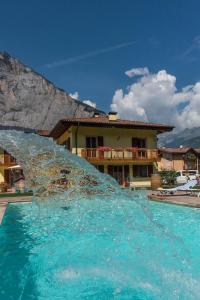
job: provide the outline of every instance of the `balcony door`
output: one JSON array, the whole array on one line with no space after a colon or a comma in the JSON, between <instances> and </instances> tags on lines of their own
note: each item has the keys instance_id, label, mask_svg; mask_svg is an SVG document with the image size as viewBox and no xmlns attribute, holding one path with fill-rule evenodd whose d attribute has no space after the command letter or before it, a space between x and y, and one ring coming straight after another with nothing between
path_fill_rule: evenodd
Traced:
<instances>
[{"instance_id":1,"label":"balcony door","mask_svg":"<svg viewBox=\"0 0 200 300\"><path fill-rule=\"evenodd\" d=\"M137 148L138 150L136 154L135 153L136 157L137 158L143 158L143 159L147 158L146 143L146 139L141 138L137 138L133 137L132 140L132 146L133 148Z\"/></svg>"},{"instance_id":2,"label":"balcony door","mask_svg":"<svg viewBox=\"0 0 200 300\"><path fill-rule=\"evenodd\" d=\"M133 177L150 177L153 173L153 165L133 165Z\"/></svg>"},{"instance_id":3,"label":"balcony door","mask_svg":"<svg viewBox=\"0 0 200 300\"><path fill-rule=\"evenodd\" d=\"M129 183L129 166L127 165L109 165L108 168L108 174L115 178L117 182L121 185L125 185L125 184Z\"/></svg>"},{"instance_id":4,"label":"balcony door","mask_svg":"<svg viewBox=\"0 0 200 300\"><path fill-rule=\"evenodd\" d=\"M86 138L86 148L96 148L102 146L104 146L103 136L89 136L87 137Z\"/></svg>"},{"instance_id":5,"label":"balcony door","mask_svg":"<svg viewBox=\"0 0 200 300\"><path fill-rule=\"evenodd\" d=\"M146 148L146 139L141 138L137 138L133 137L132 140L132 147L137 148Z\"/></svg>"},{"instance_id":6,"label":"balcony door","mask_svg":"<svg viewBox=\"0 0 200 300\"><path fill-rule=\"evenodd\" d=\"M95 137L89 136L87 137L86 138L86 153L87 157L96 158L98 157L98 154L97 147L100 147L104 145L103 136L97 136Z\"/></svg>"}]
</instances>

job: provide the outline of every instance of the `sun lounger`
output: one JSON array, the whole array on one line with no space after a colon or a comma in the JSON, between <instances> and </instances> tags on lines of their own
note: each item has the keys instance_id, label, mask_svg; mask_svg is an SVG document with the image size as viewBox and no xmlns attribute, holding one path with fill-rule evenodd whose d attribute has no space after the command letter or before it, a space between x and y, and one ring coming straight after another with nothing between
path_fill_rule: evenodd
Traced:
<instances>
[{"instance_id":1,"label":"sun lounger","mask_svg":"<svg viewBox=\"0 0 200 300\"><path fill-rule=\"evenodd\" d=\"M194 192L194 189L193 189L198 183L198 181L196 179L188 181L186 184L180 186L174 187L176 188L166 189L160 189L161 194L165 194L168 193L173 194L179 191L192 192L192 189Z\"/></svg>"},{"instance_id":2,"label":"sun lounger","mask_svg":"<svg viewBox=\"0 0 200 300\"><path fill-rule=\"evenodd\" d=\"M190 189L190 192L192 196L195 196L200 197L200 189Z\"/></svg>"}]
</instances>

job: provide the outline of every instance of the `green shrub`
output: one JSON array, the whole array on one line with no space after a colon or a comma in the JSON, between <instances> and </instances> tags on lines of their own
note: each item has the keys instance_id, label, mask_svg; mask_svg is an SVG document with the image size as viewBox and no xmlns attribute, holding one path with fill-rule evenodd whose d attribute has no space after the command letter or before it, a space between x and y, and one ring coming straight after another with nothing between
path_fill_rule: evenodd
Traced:
<instances>
[{"instance_id":1,"label":"green shrub","mask_svg":"<svg viewBox=\"0 0 200 300\"><path fill-rule=\"evenodd\" d=\"M177 172L174 170L163 170L159 172L160 175L162 179L163 184L168 185L175 185L177 176Z\"/></svg>"}]
</instances>

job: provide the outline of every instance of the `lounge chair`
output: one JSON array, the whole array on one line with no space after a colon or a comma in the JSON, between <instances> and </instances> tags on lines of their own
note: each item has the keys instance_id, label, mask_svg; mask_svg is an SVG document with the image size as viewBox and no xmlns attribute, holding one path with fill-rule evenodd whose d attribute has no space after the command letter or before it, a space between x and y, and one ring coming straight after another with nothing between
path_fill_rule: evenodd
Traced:
<instances>
[{"instance_id":1,"label":"lounge chair","mask_svg":"<svg viewBox=\"0 0 200 300\"><path fill-rule=\"evenodd\" d=\"M186 184L180 186L174 187L176 188L166 189L161 189L158 191L162 193L160 194L168 194L166 193L174 194L175 192L182 191L188 192L197 191L197 189L193 189L198 183L198 181L196 179L188 181Z\"/></svg>"}]
</instances>

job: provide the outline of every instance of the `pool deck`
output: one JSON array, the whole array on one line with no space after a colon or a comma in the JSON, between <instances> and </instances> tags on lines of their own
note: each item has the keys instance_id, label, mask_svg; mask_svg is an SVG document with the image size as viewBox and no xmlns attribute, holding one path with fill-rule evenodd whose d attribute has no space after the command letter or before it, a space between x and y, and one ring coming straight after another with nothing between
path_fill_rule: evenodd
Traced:
<instances>
[{"instance_id":1,"label":"pool deck","mask_svg":"<svg viewBox=\"0 0 200 300\"><path fill-rule=\"evenodd\" d=\"M165 203L178 205L187 206L195 208L200 208L200 197L188 195L184 193L180 193L176 195L168 195L162 194L158 192L153 192L153 191L148 194L149 201L154 201L161 202Z\"/></svg>"},{"instance_id":2,"label":"pool deck","mask_svg":"<svg viewBox=\"0 0 200 300\"><path fill-rule=\"evenodd\" d=\"M11 203L29 202L33 201L32 200L32 196L23 196L21 197L8 197L0 198L0 225L2 224L3 218L8 204Z\"/></svg>"}]
</instances>

